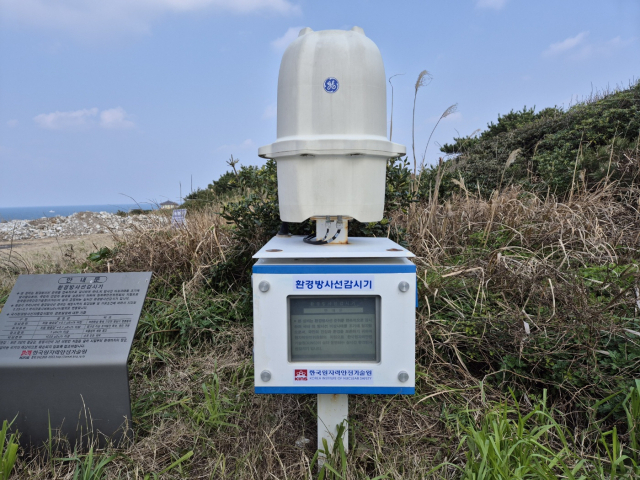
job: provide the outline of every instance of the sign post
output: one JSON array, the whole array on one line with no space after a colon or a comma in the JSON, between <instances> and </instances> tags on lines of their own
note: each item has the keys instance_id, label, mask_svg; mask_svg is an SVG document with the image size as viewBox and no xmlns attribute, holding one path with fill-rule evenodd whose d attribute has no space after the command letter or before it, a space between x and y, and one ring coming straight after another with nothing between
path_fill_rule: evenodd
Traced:
<instances>
[{"instance_id":1,"label":"sign post","mask_svg":"<svg viewBox=\"0 0 640 480\"><path fill-rule=\"evenodd\" d=\"M323 439L326 440L329 452L333 450L334 443L338 441L338 425L344 425L342 441L345 452L348 451L348 425L347 421L348 415L348 395L344 394L317 394L318 428L318 433L317 438L319 451L323 449Z\"/></svg>"}]
</instances>

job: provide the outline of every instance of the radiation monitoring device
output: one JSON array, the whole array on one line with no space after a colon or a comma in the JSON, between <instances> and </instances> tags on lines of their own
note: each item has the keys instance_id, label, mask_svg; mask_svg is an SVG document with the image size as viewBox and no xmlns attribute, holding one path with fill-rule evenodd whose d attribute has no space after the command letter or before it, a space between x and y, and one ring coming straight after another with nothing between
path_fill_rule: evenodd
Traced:
<instances>
[{"instance_id":1,"label":"radiation monitoring device","mask_svg":"<svg viewBox=\"0 0 640 480\"><path fill-rule=\"evenodd\" d=\"M351 237L348 244L319 246L305 244L298 235L284 238L276 237L257 253L258 262L253 266L255 393L320 394L414 394L416 267L408 259L412 254L388 239Z\"/></svg>"},{"instance_id":2,"label":"radiation monitoring device","mask_svg":"<svg viewBox=\"0 0 640 480\"><path fill-rule=\"evenodd\" d=\"M381 53L359 26L347 31L302 29L283 55L278 79L277 141L259 149L259 156L277 161L279 209L284 228L256 254L253 270L255 392L259 394L318 394L318 441L327 440L332 446L337 430L335 426L347 418L348 394L413 394L415 390L415 310L417 299L416 269L411 252L387 238L348 237L348 221L375 222L383 218L387 160L406 154L405 147L387 140L386 79ZM289 235L287 222L302 222L310 218L316 222L316 233L306 236Z\"/></svg>"}]
</instances>

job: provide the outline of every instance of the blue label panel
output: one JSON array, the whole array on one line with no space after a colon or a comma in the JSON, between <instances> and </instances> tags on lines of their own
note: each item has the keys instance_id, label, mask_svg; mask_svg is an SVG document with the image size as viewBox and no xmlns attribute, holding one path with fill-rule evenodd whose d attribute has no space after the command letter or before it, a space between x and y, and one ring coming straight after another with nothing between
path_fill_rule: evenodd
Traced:
<instances>
[{"instance_id":1,"label":"blue label panel","mask_svg":"<svg viewBox=\"0 0 640 480\"><path fill-rule=\"evenodd\" d=\"M400 394L407 395L411 395L415 394L415 387L379 387L351 386L347 387L329 386L307 386L303 387L293 386L288 387L255 387L255 394L367 394L390 395L396 395Z\"/></svg>"}]
</instances>

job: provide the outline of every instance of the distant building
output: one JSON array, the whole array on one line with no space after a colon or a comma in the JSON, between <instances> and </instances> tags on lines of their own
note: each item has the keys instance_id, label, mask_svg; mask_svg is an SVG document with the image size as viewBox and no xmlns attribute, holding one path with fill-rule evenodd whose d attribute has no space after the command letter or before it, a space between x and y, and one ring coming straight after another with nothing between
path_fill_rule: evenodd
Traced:
<instances>
[{"instance_id":1,"label":"distant building","mask_svg":"<svg viewBox=\"0 0 640 480\"><path fill-rule=\"evenodd\" d=\"M164 209L173 209L180 205L176 203L171 201L166 201L161 203L160 204L161 208Z\"/></svg>"}]
</instances>

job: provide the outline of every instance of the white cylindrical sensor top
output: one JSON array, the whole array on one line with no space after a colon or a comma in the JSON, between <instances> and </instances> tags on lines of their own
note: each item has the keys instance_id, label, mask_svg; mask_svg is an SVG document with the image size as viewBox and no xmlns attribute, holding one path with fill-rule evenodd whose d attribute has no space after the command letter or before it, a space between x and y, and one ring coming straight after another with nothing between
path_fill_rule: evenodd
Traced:
<instances>
[{"instance_id":1,"label":"white cylindrical sensor top","mask_svg":"<svg viewBox=\"0 0 640 480\"><path fill-rule=\"evenodd\" d=\"M298 38L289 45L282 58L278 82L277 141L258 150L261 157L277 159L278 167L278 186L281 218L285 221L299 222L313 216L332 215L350 216L365 222L381 220L383 212L386 159L405 155L405 147L387 140L386 79L381 53L375 43L366 36L359 26L347 31L331 30L314 32L309 28L302 29Z\"/></svg>"}]
</instances>

